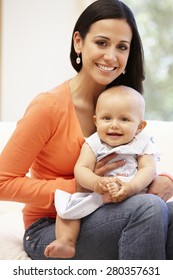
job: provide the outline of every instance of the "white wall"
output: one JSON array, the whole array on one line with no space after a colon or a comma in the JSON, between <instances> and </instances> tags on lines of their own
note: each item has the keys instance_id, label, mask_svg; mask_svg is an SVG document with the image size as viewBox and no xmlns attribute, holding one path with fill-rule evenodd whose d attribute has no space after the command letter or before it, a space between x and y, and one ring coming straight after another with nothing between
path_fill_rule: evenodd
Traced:
<instances>
[{"instance_id":1,"label":"white wall","mask_svg":"<svg viewBox=\"0 0 173 280\"><path fill-rule=\"evenodd\" d=\"M56 0L2 0L2 47L2 58L1 95L1 121L14 121L19 119L23 114L29 102L40 92L53 87L57 85L66 79L70 78L75 73L70 63L69 55L70 53L71 37L74 25L83 8L93 1L71 0L66 0L62 1Z\"/></svg>"}]
</instances>

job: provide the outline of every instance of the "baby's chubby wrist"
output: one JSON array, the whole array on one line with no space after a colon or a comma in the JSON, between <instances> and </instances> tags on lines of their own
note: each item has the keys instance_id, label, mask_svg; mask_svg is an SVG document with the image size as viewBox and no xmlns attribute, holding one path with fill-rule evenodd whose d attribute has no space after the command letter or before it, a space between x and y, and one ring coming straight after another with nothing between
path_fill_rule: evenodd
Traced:
<instances>
[{"instance_id":1,"label":"baby's chubby wrist","mask_svg":"<svg viewBox=\"0 0 173 280\"><path fill-rule=\"evenodd\" d=\"M106 181L105 177L103 177L97 176L97 178L94 183L93 188L94 186L94 191L98 194L103 194L107 192L108 192L107 185L106 187L107 183L107 179Z\"/></svg>"},{"instance_id":2,"label":"baby's chubby wrist","mask_svg":"<svg viewBox=\"0 0 173 280\"><path fill-rule=\"evenodd\" d=\"M102 194L102 192L100 190L100 185L101 177L99 176L98 175L95 181L94 180L93 188L94 192L96 192L98 194Z\"/></svg>"}]
</instances>

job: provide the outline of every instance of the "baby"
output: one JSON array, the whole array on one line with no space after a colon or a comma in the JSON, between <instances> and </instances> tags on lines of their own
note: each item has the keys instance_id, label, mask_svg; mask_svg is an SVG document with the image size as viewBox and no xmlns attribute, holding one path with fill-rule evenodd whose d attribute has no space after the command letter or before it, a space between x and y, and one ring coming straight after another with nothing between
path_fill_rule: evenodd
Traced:
<instances>
[{"instance_id":1,"label":"baby","mask_svg":"<svg viewBox=\"0 0 173 280\"><path fill-rule=\"evenodd\" d=\"M117 203L122 201L133 195L146 191L147 186L151 183L156 174L156 159L157 151L150 137L146 135L142 131L146 125L146 121L144 120L145 104L143 96L133 89L125 86L117 86L106 90L99 96L96 106L95 116L93 117L97 130L94 134L86 138L82 148L74 170L75 177L78 185L78 192L72 195L61 190L57 190L55 196L55 204L58 215L56 225L56 240L47 246L45 250L45 256L55 258L72 258L75 254L75 247L80 228L80 219L94 211L99 207L111 202ZM108 173L103 176L99 176L94 173L95 163L106 156L115 153L115 160L124 160L125 164L119 168ZM82 190L83 187L88 190Z\"/></svg>"}]
</instances>

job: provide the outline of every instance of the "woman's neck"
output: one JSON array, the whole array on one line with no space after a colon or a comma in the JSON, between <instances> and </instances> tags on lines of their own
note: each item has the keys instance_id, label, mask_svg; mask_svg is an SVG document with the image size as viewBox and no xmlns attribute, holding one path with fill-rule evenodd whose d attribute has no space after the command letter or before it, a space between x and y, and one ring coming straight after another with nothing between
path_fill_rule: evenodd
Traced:
<instances>
[{"instance_id":1,"label":"woman's neck","mask_svg":"<svg viewBox=\"0 0 173 280\"><path fill-rule=\"evenodd\" d=\"M84 78L81 72L75 76L75 77L70 80L70 88L73 101L74 100L83 100L85 104L92 105L90 106L94 105L95 106L96 101L101 92L105 89L105 86L96 84L96 83L91 81L91 79L87 80L87 79L85 76Z\"/></svg>"},{"instance_id":2,"label":"woman's neck","mask_svg":"<svg viewBox=\"0 0 173 280\"><path fill-rule=\"evenodd\" d=\"M91 135L91 134L95 132L95 125L93 120L93 116L95 113L95 107L97 99L100 94L104 89L104 87L99 85L99 86L91 82L90 83L86 81L87 80L82 78L82 75L78 74L75 77L70 80L70 89L73 102L79 122L84 136L87 137Z\"/></svg>"}]
</instances>

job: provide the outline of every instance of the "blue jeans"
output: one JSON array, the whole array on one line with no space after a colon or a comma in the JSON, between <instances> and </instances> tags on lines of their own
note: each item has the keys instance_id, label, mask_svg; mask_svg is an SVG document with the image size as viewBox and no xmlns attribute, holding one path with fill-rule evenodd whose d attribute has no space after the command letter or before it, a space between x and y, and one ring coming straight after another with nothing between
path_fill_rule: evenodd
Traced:
<instances>
[{"instance_id":1,"label":"blue jeans","mask_svg":"<svg viewBox=\"0 0 173 280\"><path fill-rule=\"evenodd\" d=\"M168 234L166 248L166 258L169 260L173 260L173 201L169 202L167 204L169 210L170 216L170 222L168 230Z\"/></svg>"},{"instance_id":2,"label":"blue jeans","mask_svg":"<svg viewBox=\"0 0 173 280\"><path fill-rule=\"evenodd\" d=\"M76 256L72 259L89 260L111 260L115 259L128 260L158 260L166 258L165 249L169 217L169 212L166 203L157 196L150 194L138 194L120 203L114 204L108 204L101 207L91 214L81 220L81 228L77 243L76 252L77 250ZM47 259L44 255L45 246L55 239L55 220L44 218L39 220L28 228L25 233L24 240L24 247L29 256L35 260Z\"/></svg>"}]
</instances>

